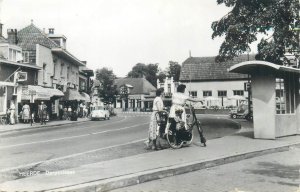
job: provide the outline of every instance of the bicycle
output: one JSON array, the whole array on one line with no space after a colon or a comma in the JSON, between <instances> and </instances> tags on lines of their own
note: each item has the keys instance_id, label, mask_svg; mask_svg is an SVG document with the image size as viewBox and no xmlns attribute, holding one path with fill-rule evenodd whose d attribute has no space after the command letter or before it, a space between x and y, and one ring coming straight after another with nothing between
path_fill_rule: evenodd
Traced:
<instances>
[{"instance_id":1,"label":"bicycle","mask_svg":"<svg viewBox=\"0 0 300 192\"><path fill-rule=\"evenodd\" d=\"M8 124L8 120L6 115L4 116L0 116L0 124L3 125L7 125Z\"/></svg>"},{"instance_id":2,"label":"bicycle","mask_svg":"<svg viewBox=\"0 0 300 192\"><path fill-rule=\"evenodd\" d=\"M193 129L196 125L200 138L200 142L204 145L202 146L206 147L206 140L203 134L203 130L201 127L200 121L198 120L196 116L194 107L190 105L188 109L190 113L188 114L187 115L187 122L185 126L183 122L176 122L176 126L175 130L174 127L170 130L170 125L171 123L169 118L168 124L166 127L166 138L171 148L176 149L180 148L183 146L187 146L191 144L193 140ZM178 123L182 125L178 126ZM183 112L179 112L177 113L181 113Z\"/></svg>"}]
</instances>

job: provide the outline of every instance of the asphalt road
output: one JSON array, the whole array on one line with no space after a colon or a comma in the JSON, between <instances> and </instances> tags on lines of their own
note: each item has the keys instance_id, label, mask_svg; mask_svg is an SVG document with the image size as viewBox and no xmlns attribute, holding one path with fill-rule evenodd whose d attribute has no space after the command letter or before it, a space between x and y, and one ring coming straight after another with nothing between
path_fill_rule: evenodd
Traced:
<instances>
[{"instance_id":1,"label":"asphalt road","mask_svg":"<svg viewBox=\"0 0 300 192\"><path fill-rule=\"evenodd\" d=\"M81 165L93 163L142 153L153 152L145 149L144 142L147 136L147 132L149 123L149 115L128 115L128 114L111 118L110 120L104 121L89 121L84 123L54 127L43 128L13 132L0 135L0 182L15 179L19 179L30 175L23 174L30 171L40 171L40 172L61 170L69 168L77 167ZM208 140L224 136L238 131L239 125L235 122L223 116L203 116L199 115L204 129L205 135ZM195 142L200 141L195 138Z\"/></svg>"}]
</instances>

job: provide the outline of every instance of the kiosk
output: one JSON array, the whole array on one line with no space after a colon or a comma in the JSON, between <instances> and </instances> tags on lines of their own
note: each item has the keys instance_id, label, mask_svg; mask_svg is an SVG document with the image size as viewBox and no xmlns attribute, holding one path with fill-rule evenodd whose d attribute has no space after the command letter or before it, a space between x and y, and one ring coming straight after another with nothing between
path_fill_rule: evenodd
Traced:
<instances>
[{"instance_id":1,"label":"kiosk","mask_svg":"<svg viewBox=\"0 0 300 192\"><path fill-rule=\"evenodd\" d=\"M254 137L262 139L275 139L278 137L300 134L300 114L299 81L300 69L279 65L268 62L255 60L257 61L249 61L240 63L232 66L229 70L231 72L246 74L251 75L251 85L253 109L253 115Z\"/></svg>"}]
</instances>

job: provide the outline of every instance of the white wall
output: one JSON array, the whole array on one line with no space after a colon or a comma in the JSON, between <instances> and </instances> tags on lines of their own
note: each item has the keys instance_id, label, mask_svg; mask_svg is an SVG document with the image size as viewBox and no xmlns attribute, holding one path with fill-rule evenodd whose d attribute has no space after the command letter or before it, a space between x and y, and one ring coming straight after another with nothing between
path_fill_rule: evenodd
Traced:
<instances>
[{"instance_id":1,"label":"white wall","mask_svg":"<svg viewBox=\"0 0 300 192\"><path fill-rule=\"evenodd\" d=\"M244 83L248 81L245 80L239 80L235 81L220 81L200 82L192 82L184 83L186 86L186 91L197 91L197 98L203 98L203 91L212 91L212 97L218 98L218 91L226 90L227 92L227 97L229 97L233 96L233 90L244 90L244 84ZM223 101L224 106L232 105L236 105L236 100L227 100L225 97ZM214 101L210 102L214 104L211 105L221 105L221 99L220 97L219 101ZM244 97L248 97L248 92L244 91Z\"/></svg>"},{"instance_id":2,"label":"white wall","mask_svg":"<svg viewBox=\"0 0 300 192\"><path fill-rule=\"evenodd\" d=\"M39 70L38 75L38 85L51 87L52 85L52 81L50 77L53 76L54 72L54 67L52 54L51 49L48 48L38 44L36 46L36 62L37 66L43 68L43 64L46 64L46 70L45 68L46 73L42 70ZM46 76L44 77L43 78L44 74L46 74Z\"/></svg>"},{"instance_id":3,"label":"white wall","mask_svg":"<svg viewBox=\"0 0 300 192\"><path fill-rule=\"evenodd\" d=\"M253 74L251 84L252 82L252 90L253 112L254 138L271 139L275 139L276 135L275 128L275 115L276 111L275 98L275 79L274 75L270 74L259 74L254 76Z\"/></svg>"}]
</instances>

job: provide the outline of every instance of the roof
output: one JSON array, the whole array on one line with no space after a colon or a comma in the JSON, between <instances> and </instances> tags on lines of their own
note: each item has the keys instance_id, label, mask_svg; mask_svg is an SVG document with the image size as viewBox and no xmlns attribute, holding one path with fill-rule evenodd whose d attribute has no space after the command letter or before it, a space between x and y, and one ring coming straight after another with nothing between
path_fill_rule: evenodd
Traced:
<instances>
[{"instance_id":1,"label":"roof","mask_svg":"<svg viewBox=\"0 0 300 192\"><path fill-rule=\"evenodd\" d=\"M148 94L152 91L155 91L156 89L149 81L144 78L123 78L119 79L116 79L115 81L115 85L117 85L117 89L118 89L122 86L126 84L133 86L132 90L131 88L130 90L130 94Z\"/></svg>"},{"instance_id":2,"label":"roof","mask_svg":"<svg viewBox=\"0 0 300 192\"><path fill-rule=\"evenodd\" d=\"M52 53L54 53L61 57L62 58L63 58L79 66L85 66L85 63L84 63L77 58L69 52L68 51L64 49L59 47L56 47L51 49Z\"/></svg>"},{"instance_id":3,"label":"roof","mask_svg":"<svg viewBox=\"0 0 300 192\"><path fill-rule=\"evenodd\" d=\"M180 75L180 81L204 81L223 80L246 79L247 75L235 73L231 73L227 71L231 66L240 62L248 60L248 55L242 55L238 57L231 61L223 62L219 63L215 62L215 57L190 57L183 62ZM254 60L255 55L249 55L249 60Z\"/></svg>"},{"instance_id":4,"label":"roof","mask_svg":"<svg viewBox=\"0 0 300 192\"><path fill-rule=\"evenodd\" d=\"M33 24L30 25L20 30L17 35L18 37L18 45L24 50L35 50L36 48L36 44L39 44L49 48L60 47L56 43L47 37L48 36Z\"/></svg>"},{"instance_id":5,"label":"roof","mask_svg":"<svg viewBox=\"0 0 300 192\"><path fill-rule=\"evenodd\" d=\"M29 68L34 69L41 70L42 68L38 66L29 64L15 62L13 61L9 61L6 59L4 59L0 58L0 64L2 63L6 64L15 65L21 67Z\"/></svg>"},{"instance_id":6,"label":"roof","mask_svg":"<svg viewBox=\"0 0 300 192\"><path fill-rule=\"evenodd\" d=\"M269 62L256 60L257 61L248 61L239 63L234 65L230 67L229 71L232 72L247 74L252 74L257 72L258 71L270 71L285 72L296 73L300 74L300 69L296 68L279 65L272 63Z\"/></svg>"}]
</instances>

